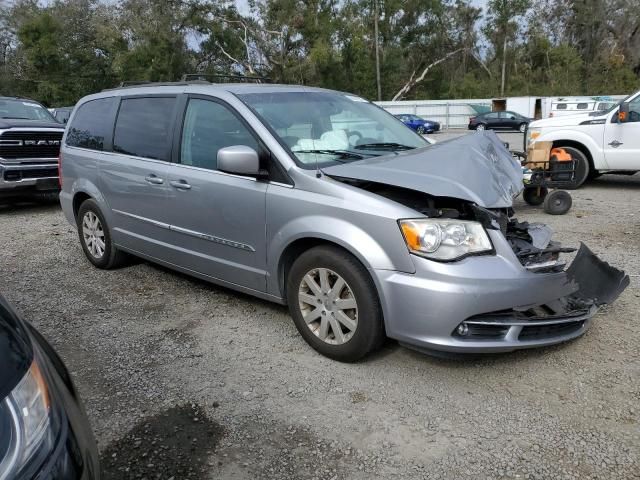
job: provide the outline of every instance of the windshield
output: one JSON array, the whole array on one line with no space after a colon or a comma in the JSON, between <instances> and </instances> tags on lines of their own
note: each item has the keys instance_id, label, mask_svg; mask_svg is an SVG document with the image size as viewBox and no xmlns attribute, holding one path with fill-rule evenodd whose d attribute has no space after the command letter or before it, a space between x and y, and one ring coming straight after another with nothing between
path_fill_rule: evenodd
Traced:
<instances>
[{"instance_id":1,"label":"windshield","mask_svg":"<svg viewBox=\"0 0 640 480\"><path fill-rule=\"evenodd\" d=\"M14 119L35 120L56 122L52 115L41 105L32 101L15 99L0 99L0 118L7 119Z\"/></svg>"},{"instance_id":2,"label":"windshield","mask_svg":"<svg viewBox=\"0 0 640 480\"><path fill-rule=\"evenodd\" d=\"M408 128L396 118L382 109L361 98L346 94L327 92L300 92L275 92L239 94L238 97L254 110L275 132L280 138L293 152L300 166L308 168L358 160L366 157L386 154L392 152L429 146L428 142Z\"/></svg>"}]
</instances>

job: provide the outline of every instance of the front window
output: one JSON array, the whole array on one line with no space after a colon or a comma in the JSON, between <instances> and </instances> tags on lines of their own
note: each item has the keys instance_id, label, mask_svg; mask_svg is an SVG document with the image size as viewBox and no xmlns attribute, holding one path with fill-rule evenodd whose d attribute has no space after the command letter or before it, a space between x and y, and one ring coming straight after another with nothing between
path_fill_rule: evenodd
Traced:
<instances>
[{"instance_id":1,"label":"front window","mask_svg":"<svg viewBox=\"0 0 640 480\"><path fill-rule=\"evenodd\" d=\"M38 103L32 101L16 99L0 99L0 119L15 119L57 122L48 111L48 110Z\"/></svg>"},{"instance_id":2,"label":"front window","mask_svg":"<svg viewBox=\"0 0 640 480\"><path fill-rule=\"evenodd\" d=\"M406 127L396 118L380 108L361 98L352 95L328 92L304 92L277 92L238 94L239 98L255 111L293 152L299 164L304 168L313 168L332 164L357 160L367 157L386 154L390 152L425 147L430 144L422 137Z\"/></svg>"}]
</instances>

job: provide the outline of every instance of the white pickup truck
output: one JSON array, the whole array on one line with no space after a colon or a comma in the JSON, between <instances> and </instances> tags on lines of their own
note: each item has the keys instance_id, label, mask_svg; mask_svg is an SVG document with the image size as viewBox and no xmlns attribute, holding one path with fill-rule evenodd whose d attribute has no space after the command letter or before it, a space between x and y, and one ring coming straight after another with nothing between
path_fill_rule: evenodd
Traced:
<instances>
[{"instance_id":1,"label":"white pickup truck","mask_svg":"<svg viewBox=\"0 0 640 480\"><path fill-rule=\"evenodd\" d=\"M553 147L562 147L577 161L573 188L577 188L589 178L593 178L605 173L632 174L640 171L640 91L631 95L606 111L567 116L563 116L539 120L530 123L525 136L525 151L532 142L547 141L553 142Z\"/></svg>"}]
</instances>

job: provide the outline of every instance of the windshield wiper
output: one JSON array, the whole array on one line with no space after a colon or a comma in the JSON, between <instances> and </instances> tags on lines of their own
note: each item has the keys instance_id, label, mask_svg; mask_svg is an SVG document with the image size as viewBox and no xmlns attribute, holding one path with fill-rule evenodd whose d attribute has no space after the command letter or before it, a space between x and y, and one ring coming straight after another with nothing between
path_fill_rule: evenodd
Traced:
<instances>
[{"instance_id":1,"label":"windshield wiper","mask_svg":"<svg viewBox=\"0 0 640 480\"><path fill-rule=\"evenodd\" d=\"M390 142L382 142L378 143L370 143L358 145L355 146L356 149L371 150L410 150L416 148L416 147Z\"/></svg>"},{"instance_id":2,"label":"windshield wiper","mask_svg":"<svg viewBox=\"0 0 640 480\"><path fill-rule=\"evenodd\" d=\"M307 153L327 155L336 155L342 158L346 158L361 159L364 157L357 153L352 152L345 150L321 149L313 149L309 150L293 150L293 154L302 153Z\"/></svg>"}]
</instances>

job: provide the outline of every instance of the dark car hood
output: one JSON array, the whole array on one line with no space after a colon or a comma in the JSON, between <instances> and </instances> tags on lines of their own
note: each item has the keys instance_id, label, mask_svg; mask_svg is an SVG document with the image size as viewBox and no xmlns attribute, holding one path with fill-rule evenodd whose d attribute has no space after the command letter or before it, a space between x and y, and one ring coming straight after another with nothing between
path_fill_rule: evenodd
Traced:
<instances>
[{"instance_id":1,"label":"dark car hood","mask_svg":"<svg viewBox=\"0 0 640 480\"><path fill-rule=\"evenodd\" d=\"M33 358L33 348L26 326L23 321L19 319L2 296L0 296L0 401L8 395L23 377L29 368Z\"/></svg>"},{"instance_id":2,"label":"dark car hood","mask_svg":"<svg viewBox=\"0 0 640 480\"><path fill-rule=\"evenodd\" d=\"M62 124L57 122L51 121L49 122L45 121L33 120L11 119L0 119L0 129L21 128L58 128L63 130L66 127Z\"/></svg>"},{"instance_id":3,"label":"dark car hood","mask_svg":"<svg viewBox=\"0 0 640 480\"><path fill-rule=\"evenodd\" d=\"M376 182L419 191L435 196L456 198L466 200L487 208L500 208L511 207L513 198L523 189L523 178L520 164L510 154L494 132L482 132L467 135L448 141L437 143L428 147L379 157L374 157L324 168L323 172L330 176Z\"/></svg>"}]
</instances>

